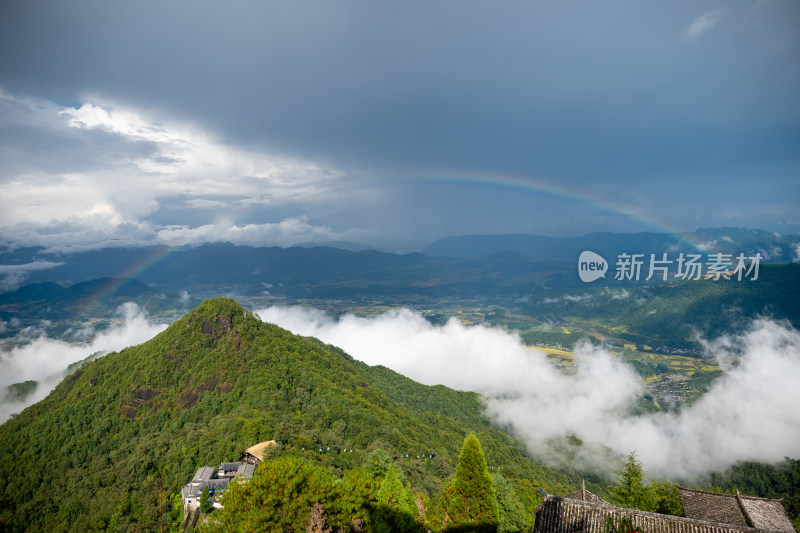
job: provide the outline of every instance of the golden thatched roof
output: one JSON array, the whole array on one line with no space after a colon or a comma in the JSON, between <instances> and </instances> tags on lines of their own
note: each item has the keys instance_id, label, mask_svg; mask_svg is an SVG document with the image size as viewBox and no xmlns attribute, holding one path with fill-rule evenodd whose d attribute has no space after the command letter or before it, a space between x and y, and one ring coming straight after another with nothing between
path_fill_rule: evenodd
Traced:
<instances>
[{"instance_id":1,"label":"golden thatched roof","mask_svg":"<svg viewBox=\"0 0 800 533\"><path fill-rule=\"evenodd\" d=\"M277 442L274 440L267 441L261 442L245 450L245 453L251 455L261 461L264 459L264 454L267 449L272 447L277 446Z\"/></svg>"}]
</instances>

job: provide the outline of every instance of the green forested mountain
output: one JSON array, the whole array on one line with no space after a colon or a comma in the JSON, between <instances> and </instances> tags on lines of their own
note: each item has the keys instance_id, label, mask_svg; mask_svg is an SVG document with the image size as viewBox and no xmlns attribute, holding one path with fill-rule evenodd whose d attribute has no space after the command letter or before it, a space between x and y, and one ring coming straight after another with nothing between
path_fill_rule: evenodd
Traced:
<instances>
[{"instance_id":1,"label":"green forested mountain","mask_svg":"<svg viewBox=\"0 0 800 533\"><path fill-rule=\"evenodd\" d=\"M387 369L358 363L341 350L264 323L231 299L210 299L147 343L91 361L65 379L47 398L0 426L0 528L12 531L141 531L158 529L161 522L174 528L180 519L179 490L199 466L237 459L242 450L260 441L274 439L280 443L283 454L301 458L341 475L366 462L371 452L381 448L391 457L411 490L431 496L442 490L444 480L452 475L465 434L475 432L482 443L492 472L502 474L529 508L541 488L555 494L570 490L569 479L526 458L522 444L493 427L482 416L482 406L476 394L420 385Z\"/></svg>"}]
</instances>

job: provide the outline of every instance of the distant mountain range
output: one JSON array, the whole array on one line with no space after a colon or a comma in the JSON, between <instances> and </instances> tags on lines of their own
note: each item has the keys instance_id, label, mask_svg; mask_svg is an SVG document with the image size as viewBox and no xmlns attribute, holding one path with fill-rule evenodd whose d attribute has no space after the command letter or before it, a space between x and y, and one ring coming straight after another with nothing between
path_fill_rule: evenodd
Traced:
<instances>
[{"instance_id":1,"label":"distant mountain range","mask_svg":"<svg viewBox=\"0 0 800 533\"><path fill-rule=\"evenodd\" d=\"M105 277L78 283L65 287L52 281L29 283L15 291L0 293L0 320L17 320L21 327L33 324L44 318L50 322L77 318L100 317L112 313L123 303L134 302L153 316L163 310L185 309L200 302L176 291L165 291L155 289L134 278L109 278ZM66 326L55 323L56 332Z\"/></svg>"},{"instance_id":2,"label":"distant mountain range","mask_svg":"<svg viewBox=\"0 0 800 533\"><path fill-rule=\"evenodd\" d=\"M618 233L592 233L579 237L552 237L520 234L456 236L439 239L422 250L423 254L433 257L449 256L458 258L479 257L504 252L512 252L531 259L564 260L576 260L581 251L589 249L611 257L624 253L656 253L671 252L698 253L761 254L765 262L778 263L787 263L800 260L800 235L780 235L766 231L737 228L698 229L690 233L671 234L653 233L622 234Z\"/></svg>"},{"instance_id":3,"label":"distant mountain range","mask_svg":"<svg viewBox=\"0 0 800 533\"><path fill-rule=\"evenodd\" d=\"M320 242L311 242L299 243L295 246L298 246L307 248L326 247L338 248L355 252L367 250L373 250L375 251L391 253L392 251L386 248L363 244L355 243L347 241L322 241Z\"/></svg>"},{"instance_id":4,"label":"distant mountain range","mask_svg":"<svg viewBox=\"0 0 800 533\"><path fill-rule=\"evenodd\" d=\"M111 248L66 254L50 254L40 249L28 249L0 255L0 260L10 264L10 258L18 265L37 261L57 264L53 268L28 271L28 281L53 281L69 284L105 277L134 277L146 283L161 286L183 287L199 283L219 285L245 285L249 283L294 283L325 278L359 277L376 270L405 268L431 261L427 257L417 253L403 255L366 250L356 252L334 247L294 248L237 246L229 243L221 243L181 248L171 248L163 246L146 248Z\"/></svg>"},{"instance_id":5,"label":"distant mountain range","mask_svg":"<svg viewBox=\"0 0 800 533\"><path fill-rule=\"evenodd\" d=\"M122 279L134 278L157 290L189 290L209 295L224 292L246 295L274 294L295 297L339 298L366 295L392 296L418 294L439 297L445 296L527 294L545 288L581 286L576 271L576 260L581 251L588 249L599 253L610 262L620 253L662 254L695 253L761 254L761 263L790 263L800 260L800 236L784 236L759 230L716 228L678 235L651 233L626 234L597 233L579 237L548 237L532 235L496 235L450 237L434 242L420 253L399 254L372 250L352 250L329 246L283 248L240 246L227 243L188 247L112 248L90 251L53 254L39 248L0 251L0 272L14 272L5 283L56 283L73 291L94 290L77 284L92 280L109 278ZM29 287L27 291L60 291L55 286ZM13 296L23 301L37 294ZM117 288L110 286L108 293L117 294Z\"/></svg>"}]
</instances>

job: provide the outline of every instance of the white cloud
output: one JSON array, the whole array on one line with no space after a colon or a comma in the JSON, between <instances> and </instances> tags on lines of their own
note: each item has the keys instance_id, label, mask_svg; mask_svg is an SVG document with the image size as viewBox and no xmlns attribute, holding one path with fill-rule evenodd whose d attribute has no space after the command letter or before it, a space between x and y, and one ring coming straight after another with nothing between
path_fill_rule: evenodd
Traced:
<instances>
[{"instance_id":1,"label":"white cloud","mask_svg":"<svg viewBox=\"0 0 800 533\"><path fill-rule=\"evenodd\" d=\"M358 240L375 235L365 230L349 230L342 232L337 232L326 226L313 226L307 223L304 217L286 219L278 223L256 224L251 224L240 226L233 224L211 224L192 228L184 226L175 226L162 229L157 232L157 239L164 244L173 245L187 243L210 242L232 242L237 244L259 246L267 244L282 246L287 246L299 243L313 241L346 240Z\"/></svg>"},{"instance_id":2,"label":"white cloud","mask_svg":"<svg viewBox=\"0 0 800 533\"><path fill-rule=\"evenodd\" d=\"M235 244L258 246L288 246L311 241L320 242L333 240L368 241L381 236L378 230L351 229L340 232L326 226L309 225L305 217L288 218L276 223L238 225L234 223L224 221L193 227L180 225L158 226L146 221L115 224L106 216L97 214L90 217L72 218L51 224L18 224L9 228L0 228L0 240L4 239L33 246L42 246L52 251L80 251L108 247L154 245L181 245L228 241ZM6 276L24 280L24 275L11 273ZM9 286L18 287L9 280Z\"/></svg>"},{"instance_id":3,"label":"white cloud","mask_svg":"<svg viewBox=\"0 0 800 533\"><path fill-rule=\"evenodd\" d=\"M231 205L230 202L201 198L194 198L196 199L191 199L184 202L185 205L195 208L210 208L227 207Z\"/></svg>"},{"instance_id":4,"label":"white cloud","mask_svg":"<svg viewBox=\"0 0 800 533\"><path fill-rule=\"evenodd\" d=\"M502 394L510 385L513 390L529 387L531 376L548 376L546 369L550 367L542 352L525 348L518 337L499 329L481 326L466 327L453 318L445 326L437 327L430 324L419 314L406 309L394 310L373 318L362 318L347 314L336 322L320 311L301 308L286 308L272 307L255 311L263 320L276 323L296 333L313 336L342 348L355 357L371 365L382 364L425 384L444 384L458 389L475 390L490 394Z\"/></svg>"},{"instance_id":5,"label":"white cloud","mask_svg":"<svg viewBox=\"0 0 800 533\"><path fill-rule=\"evenodd\" d=\"M480 326L467 327L454 320L438 328L410 310L395 310L376 317L360 318L348 314L337 321L315 309L273 307L256 311L265 321L273 322L299 334L310 335L340 347L358 359L372 365L381 364L425 384L443 384L457 389L477 391L486 397L488 416L514 429L540 458L554 460L552 441L573 434L585 443L571 461L585 461L601 467L609 449L620 458L635 449L651 474L659 476L688 477L727 467L738 460L773 462L800 455L800 392L795 382L800 372L800 333L781 323L757 321L750 330L715 343L712 348L717 354L727 354L731 345L741 347L735 355L741 363L727 370L702 399L677 413L630 417L624 413L643 392L642 383L627 365L600 348L584 345L576 348L577 369L573 375L565 375L548 362L544 353L523 347L518 336L497 329Z\"/></svg>"},{"instance_id":6,"label":"white cloud","mask_svg":"<svg viewBox=\"0 0 800 533\"><path fill-rule=\"evenodd\" d=\"M629 298L631 293L625 288L615 289L613 290L605 286L602 291L602 295L610 295L612 300L618 300L625 299Z\"/></svg>"},{"instance_id":7,"label":"white cloud","mask_svg":"<svg viewBox=\"0 0 800 533\"><path fill-rule=\"evenodd\" d=\"M240 194L252 193L259 188L263 195L275 201L291 197L310 195L325 189L323 182L337 176L336 172L313 164L225 144L198 128L175 122L166 122L115 104L102 106L85 103L79 108L66 108L59 113L70 118L68 126L81 130L98 130L116 135L133 146L143 142L148 149L145 153L131 153L115 162L130 168L142 178L158 178L146 180L162 194L187 194L226 195L231 193L231 185L244 187Z\"/></svg>"},{"instance_id":8,"label":"white cloud","mask_svg":"<svg viewBox=\"0 0 800 533\"><path fill-rule=\"evenodd\" d=\"M13 142L0 147L0 238L22 245L41 245L53 249L154 244L187 231L191 237L224 233L254 241L251 235L276 236L278 240L259 244L285 243L302 215L284 215L281 221L240 223L233 217L250 208L293 206L295 212L323 202L335 202L342 193L343 175L335 169L311 162L273 154L255 147L242 147L223 142L195 125L153 116L121 104L92 101L76 107L62 107L52 102L19 97L0 91L0 107L10 112L0 114L0 128L19 133ZM175 206L198 213L190 227L166 227L155 222L159 213L168 212ZM302 238L309 234L348 234L304 223ZM46 143L52 142L56 149L48 151Z\"/></svg>"},{"instance_id":9,"label":"white cloud","mask_svg":"<svg viewBox=\"0 0 800 533\"><path fill-rule=\"evenodd\" d=\"M623 288L618 292L614 291L612 295L612 299L616 300L621 299L625 299L629 297L631 293L624 288Z\"/></svg>"},{"instance_id":10,"label":"white cloud","mask_svg":"<svg viewBox=\"0 0 800 533\"><path fill-rule=\"evenodd\" d=\"M723 8L719 8L706 13L695 19L682 35L683 39L687 41L692 41L697 39L703 34L714 27L724 15L727 10Z\"/></svg>"},{"instance_id":11,"label":"white cloud","mask_svg":"<svg viewBox=\"0 0 800 533\"><path fill-rule=\"evenodd\" d=\"M61 262L35 261L34 262L22 264L4 264L0 265L0 275L4 274L36 271L45 270L57 267L65 264Z\"/></svg>"},{"instance_id":12,"label":"white cloud","mask_svg":"<svg viewBox=\"0 0 800 533\"><path fill-rule=\"evenodd\" d=\"M715 249L718 244L718 240L714 240L712 241L708 241L702 242L697 244L697 249L702 252L713 251L711 250Z\"/></svg>"},{"instance_id":13,"label":"white cloud","mask_svg":"<svg viewBox=\"0 0 800 533\"><path fill-rule=\"evenodd\" d=\"M587 293L584 293L580 295L574 295L566 294L562 296L553 298L549 297L542 300L542 303L551 304L549 303L568 302L579 302L591 298L591 295Z\"/></svg>"},{"instance_id":14,"label":"white cloud","mask_svg":"<svg viewBox=\"0 0 800 533\"><path fill-rule=\"evenodd\" d=\"M10 291L19 288L27 277L28 272L45 270L62 265L64 264L60 262L34 261L34 262L23 264L14 264L0 265L0 276L4 276L0 280L0 292Z\"/></svg>"},{"instance_id":15,"label":"white cloud","mask_svg":"<svg viewBox=\"0 0 800 533\"><path fill-rule=\"evenodd\" d=\"M780 246L774 245L768 249L758 247L757 252L761 254L763 260L770 260L775 258L779 258L783 255L784 251Z\"/></svg>"},{"instance_id":16,"label":"white cloud","mask_svg":"<svg viewBox=\"0 0 800 533\"><path fill-rule=\"evenodd\" d=\"M20 411L26 407L44 398L61 380L62 374L70 364L84 359L94 353L115 351L147 341L159 332L166 329L166 325L152 323L134 303L128 303L120 307L119 311L122 320L119 325L97 334L88 343L71 343L38 335L32 340L27 337L30 332L22 332L16 340L25 343L14 347L10 351L0 352L0 387L29 380L40 381L39 385L34 396L22 402L6 403L0 397L0 423L8 419L11 413Z\"/></svg>"}]
</instances>

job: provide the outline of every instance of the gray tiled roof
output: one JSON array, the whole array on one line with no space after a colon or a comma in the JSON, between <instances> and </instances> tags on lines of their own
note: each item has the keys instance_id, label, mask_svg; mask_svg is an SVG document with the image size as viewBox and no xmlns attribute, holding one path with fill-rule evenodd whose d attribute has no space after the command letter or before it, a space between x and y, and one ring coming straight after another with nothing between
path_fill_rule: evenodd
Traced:
<instances>
[{"instance_id":1,"label":"gray tiled roof","mask_svg":"<svg viewBox=\"0 0 800 533\"><path fill-rule=\"evenodd\" d=\"M192 480L192 483L201 483L209 480L215 475L216 471L213 467L207 466L199 467Z\"/></svg>"},{"instance_id":2,"label":"gray tiled roof","mask_svg":"<svg viewBox=\"0 0 800 533\"><path fill-rule=\"evenodd\" d=\"M679 493L686 517L715 521L789 533L795 533L794 527L785 512L780 500L743 496L739 494L725 494L679 487Z\"/></svg>"},{"instance_id":3,"label":"gray tiled roof","mask_svg":"<svg viewBox=\"0 0 800 533\"><path fill-rule=\"evenodd\" d=\"M202 490L206 487L213 491L225 489L234 477L242 477L246 479L251 479L255 470L256 466L252 464L236 462L225 462L220 464L218 468L207 466L200 467L196 472L191 482L182 488L181 492L184 499L191 498L198 498L202 495ZM229 473L224 477L218 477L218 470L222 470Z\"/></svg>"},{"instance_id":4,"label":"gray tiled roof","mask_svg":"<svg viewBox=\"0 0 800 533\"><path fill-rule=\"evenodd\" d=\"M729 495L698 490L679 488L679 493L686 517L747 527L749 526L747 520L734 495Z\"/></svg>"},{"instance_id":5,"label":"gray tiled roof","mask_svg":"<svg viewBox=\"0 0 800 533\"><path fill-rule=\"evenodd\" d=\"M219 479L212 479L207 482L207 485L210 490L217 490L221 489L226 488L229 483L231 478L223 478Z\"/></svg>"},{"instance_id":6,"label":"gray tiled roof","mask_svg":"<svg viewBox=\"0 0 800 533\"><path fill-rule=\"evenodd\" d=\"M590 491L586 490L585 485L585 481L582 481L582 488L579 490L562 497L565 498L575 500L585 501L597 503L608 503L600 497Z\"/></svg>"},{"instance_id":7,"label":"gray tiled roof","mask_svg":"<svg viewBox=\"0 0 800 533\"><path fill-rule=\"evenodd\" d=\"M735 533L740 532L751 533L762 532L766 530L708 521L646 512L635 509L617 507L606 504L575 500L550 496L546 496L542 504L537 506L534 533L605 533L608 519L615 521L623 519L631 520L635 527L648 533Z\"/></svg>"},{"instance_id":8,"label":"gray tiled roof","mask_svg":"<svg viewBox=\"0 0 800 533\"><path fill-rule=\"evenodd\" d=\"M252 464L246 463L239 463L239 467L237 472L236 477L243 477L247 479L252 479L256 466Z\"/></svg>"},{"instance_id":9,"label":"gray tiled roof","mask_svg":"<svg viewBox=\"0 0 800 533\"><path fill-rule=\"evenodd\" d=\"M742 496L741 501L746 513L753 523L755 527L788 533L795 533L795 530L780 501L776 500L757 498Z\"/></svg>"},{"instance_id":10,"label":"gray tiled roof","mask_svg":"<svg viewBox=\"0 0 800 533\"><path fill-rule=\"evenodd\" d=\"M192 498L199 498L202 492L202 488L197 485L185 485L182 490L182 495L183 499Z\"/></svg>"}]
</instances>

